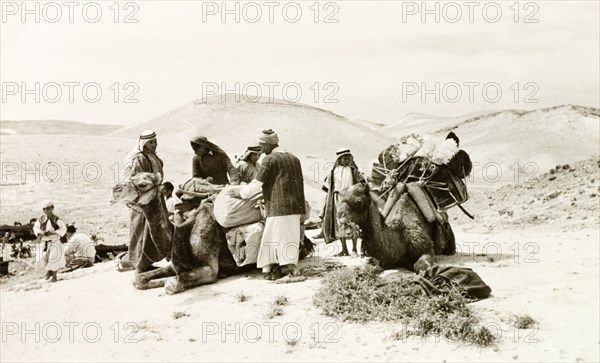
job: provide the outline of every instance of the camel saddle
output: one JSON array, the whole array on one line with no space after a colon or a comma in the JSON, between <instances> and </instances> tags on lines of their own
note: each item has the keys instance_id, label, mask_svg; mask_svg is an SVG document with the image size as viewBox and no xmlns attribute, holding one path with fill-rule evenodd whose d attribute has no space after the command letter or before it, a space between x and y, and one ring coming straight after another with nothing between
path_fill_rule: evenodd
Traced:
<instances>
[{"instance_id":1,"label":"camel saddle","mask_svg":"<svg viewBox=\"0 0 600 363\"><path fill-rule=\"evenodd\" d=\"M455 206L459 206L468 200L468 194L466 185L461 177L465 177L464 172L459 177L452 171L458 168L463 170L467 169L471 171L470 160L468 160L469 165L452 165L458 163L463 163L462 159L453 160L447 165L442 165L436 164L424 157L411 157L392 170L387 170L386 176L381 185L382 194L392 190L400 182L405 184L416 183L422 186L424 191L437 210L444 211Z\"/></svg>"},{"instance_id":2,"label":"camel saddle","mask_svg":"<svg viewBox=\"0 0 600 363\"><path fill-rule=\"evenodd\" d=\"M175 194L181 201L175 207L183 213L190 211L198 207L203 200L214 195L219 193L225 186L212 184L209 180L201 178L191 178L183 184L181 184Z\"/></svg>"}]
</instances>

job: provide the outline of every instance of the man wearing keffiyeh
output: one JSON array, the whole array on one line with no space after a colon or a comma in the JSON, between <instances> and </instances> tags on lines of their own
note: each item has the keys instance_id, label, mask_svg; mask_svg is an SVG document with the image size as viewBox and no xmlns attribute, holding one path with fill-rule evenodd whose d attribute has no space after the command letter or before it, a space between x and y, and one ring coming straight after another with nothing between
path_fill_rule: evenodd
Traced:
<instances>
[{"instance_id":1,"label":"man wearing keffiyeh","mask_svg":"<svg viewBox=\"0 0 600 363\"><path fill-rule=\"evenodd\" d=\"M240 182L249 183L253 180L258 170L257 162L259 158L262 153L262 149L258 144L253 146L249 146L244 153L237 162L236 167L239 174Z\"/></svg>"},{"instance_id":2,"label":"man wearing keffiyeh","mask_svg":"<svg viewBox=\"0 0 600 363\"><path fill-rule=\"evenodd\" d=\"M136 272L144 272L152 269L152 263L157 262L166 257L170 250L170 246L162 245L157 245L150 233L150 228L146 218L141 211L131 209L130 230L130 236L128 250L128 256L129 262L136 270ZM164 177L163 168L163 161L156 155L157 143L156 133L151 130L145 130L140 135L137 146L127 155L124 167L125 175L125 181L137 174L142 172L159 173Z\"/></svg>"},{"instance_id":3,"label":"man wearing keffiyeh","mask_svg":"<svg viewBox=\"0 0 600 363\"><path fill-rule=\"evenodd\" d=\"M341 148L336 153L336 161L333 168L325 181L327 194L322 230L326 243L330 243L338 239L341 241L342 251L336 255L338 257L351 255L354 258L358 257L357 250L357 238L359 237L357 226L348 223L346 217L338 215L337 208L339 201L339 192L348 188L364 180L360 174L349 149L345 148ZM346 238L352 239L352 254L349 253L346 244Z\"/></svg>"}]
</instances>

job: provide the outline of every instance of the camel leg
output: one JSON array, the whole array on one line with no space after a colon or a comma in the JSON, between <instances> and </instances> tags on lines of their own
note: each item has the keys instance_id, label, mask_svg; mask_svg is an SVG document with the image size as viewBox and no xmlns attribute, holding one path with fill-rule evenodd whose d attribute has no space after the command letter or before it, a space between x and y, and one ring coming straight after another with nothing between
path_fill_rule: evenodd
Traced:
<instances>
[{"instance_id":1,"label":"camel leg","mask_svg":"<svg viewBox=\"0 0 600 363\"><path fill-rule=\"evenodd\" d=\"M449 222L445 221L442 225L442 230L444 231L445 239L445 243L442 249L441 254L446 255L454 255L456 251L456 243L454 234L451 226Z\"/></svg>"},{"instance_id":2,"label":"camel leg","mask_svg":"<svg viewBox=\"0 0 600 363\"><path fill-rule=\"evenodd\" d=\"M164 278L169 277L176 275L176 273L172 265L168 265L167 267L160 268L147 272L140 273L136 273L134 278L133 285L138 289L142 290L155 288L165 286ZM153 280L164 279L161 281L153 281Z\"/></svg>"},{"instance_id":3,"label":"camel leg","mask_svg":"<svg viewBox=\"0 0 600 363\"><path fill-rule=\"evenodd\" d=\"M167 278L165 285L165 292L170 295L176 294L183 291L196 286L213 283L217 281L218 277L218 263L215 263L208 266L203 266L180 274L175 277Z\"/></svg>"}]
</instances>

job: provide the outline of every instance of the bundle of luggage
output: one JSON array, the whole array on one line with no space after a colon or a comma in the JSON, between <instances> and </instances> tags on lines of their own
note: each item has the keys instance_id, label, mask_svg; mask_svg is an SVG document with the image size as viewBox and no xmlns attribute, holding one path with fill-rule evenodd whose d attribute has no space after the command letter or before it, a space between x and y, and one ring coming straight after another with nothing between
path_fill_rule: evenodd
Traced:
<instances>
[{"instance_id":1,"label":"bundle of luggage","mask_svg":"<svg viewBox=\"0 0 600 363\"><path fill-rule=\"evenodd\" d=\"M372 186L386 202L381 214L387 217L401 194L407 191L430 223L439 218L441 213L468 200L467 188L464 179L470 174L472 167L469 155L465 151L458 148L458 143L452 138L442 139L430 136L413 135L402 138L398 144L391 145L380 153L378 163L374 163L371 176Z\"/></svg>"},{"instance_id":2,"label":"bundle of luggage","mask_svg":"<svg viewBox=\"0 0 600 363\"><path fill-rule=\"evenodd\" d=\"M177 205L177 209L184 213L192 210L196 208L200 205L201 201L218 193L224 189L225 185L216 185L211 183L211 180L200 178L191 178L183 184L181 184L175 194L182 202Z\"/></svg>"},{"instance_id":3,"label":"bundle of luggage","mask_svg":"<svg viewBox=\"0 0 600 363\"><path fill-rule=\"evenodd\" d=\"M183 202L175 207L186 213L198 207L203 199L208 199L213 205L214 218L225 231L229 249L238 267L256 263L263 232L265 219L263 197L262 191L258 191L247 199L236 198L229 195L229 190L242 188L245 186L234 186L230 185L222 186L214 185L203 179L193 178L180 186L176 194ZM310 207L307 202L305 219L309 217Z\"/></svg>"},{"instance_id":4,"label":"bundle of luggage","mask_svg":"<svg viewBox=\"0 0 600 363\"><path fill-rule=\"evenodd\" d=\"M261 239L264 228L263 214L261 213L262 197L263 199L262 190L256 193L247 199L241 199L229 196L228 191L232 189L239 189L244 186L226 186L216 197L214 201L214 216L217 221L225 230L229 249L238 267L254 263L256 263Z\"/></svg>"},{"instance_id":5,"label":"bundle of luggage","mask_svg":"<svg viewBox=\"0 0 600 363\"><path fill-rule=\"evenodd\" d=\"M443 294L453 288L458 288L464 296L470 299L479 300L485 299L489 297L492 291L491 287L488 286L478 274L469 268L458 266L448 266L436 265L423 271L421 275L417 275L413 281L420 286L427 296Z\"/></svg>"},{"instance_id":6,"label":"bundle of luggage","mask_svg":"<svg viewBox=\"0 0 600 363\"><path fill-rule=\"evenodd\" d=\"M210 180L199 178L192 178L179 187L175 194L182 201L176 205L176 209L180 211L184 220L198 207L203 200L208 199L207 203L212 203L212 209L215 219L225 231L229 249L239 267L249 264L256 263L262 232L264 228L263 218L259 207L263 192L259 192L247 199L240 199L227 195L232 188L243 188L239 186L213 185Z\"/></svg>"}]
</instances>

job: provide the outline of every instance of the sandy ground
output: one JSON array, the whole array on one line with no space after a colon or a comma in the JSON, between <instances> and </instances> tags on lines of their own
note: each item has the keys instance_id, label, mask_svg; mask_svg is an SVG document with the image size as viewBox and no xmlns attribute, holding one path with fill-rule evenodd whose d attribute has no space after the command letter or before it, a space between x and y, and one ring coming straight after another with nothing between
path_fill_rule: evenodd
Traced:
<instances>
[{"instance_id":1,"label":"sandy ground","mask_svg":"<svg viewBox=\"0 0 600 363\"><path fill-rule=\"evenodd\" d=\"M473 268L493 289L491 298L471 305L491 329L496 329L502 338L494 348L476 348L434 337L401 341L391 339L392 333L402 329L401 324L386 322L362 324L347 323L325 316L313 305L312 297L321 284L316 276L302 283L283 285L265 281L258 272L224 279L215 284L196 288L174 296L165 295L162 289L139 291L131 287L133 272L117 273L112 263L103 263L87 270L61 275L61 281L53 285L36 280L3 287L1 299L2 342L1 361L131 361L138 360L161 361L235 360L266 361L274 360L301 361L311 360L426 361L599 361L599 233L597 229L566 233L545 228L537 231L496 231L492 234L468 234L457 231L461 251L455 256L440 258L440 262ZM538 323L533 329L521 330L511 327L512 316L530 314ZM329 246L319 245L318 253L302 264L320 265L337 251ZM266 316L277 296L287 296L289 304L283 307L283 315L270 318ZM357 264L365 261L344 258L336 260L349 264ZM247 300L240 303L238 294L246 294Z\"/></svg>"}]
</instances>

